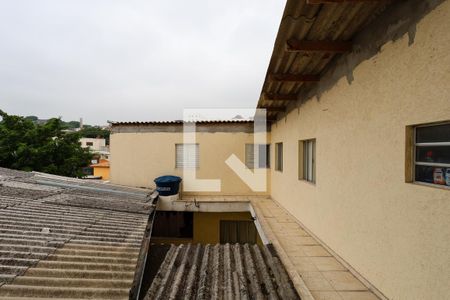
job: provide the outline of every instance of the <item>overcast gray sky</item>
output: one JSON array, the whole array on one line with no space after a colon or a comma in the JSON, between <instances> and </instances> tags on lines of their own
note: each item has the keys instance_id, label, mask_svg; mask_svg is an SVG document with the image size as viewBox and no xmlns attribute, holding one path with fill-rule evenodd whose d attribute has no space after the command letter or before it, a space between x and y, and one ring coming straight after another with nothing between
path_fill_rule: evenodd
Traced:
<instances>
[{"instance_id":1,"label":"overcast gray sky","mask_svg":"<svg viewBox=\"0 0 450 300\"><path fill-rule=\"evenodd\" d=\"M11 114L36 115L42 118L62 116L64 120L75 120L82 116L87 124L104 124L108 120L122 121L175 119L182 118L182 108L232 108L236 107L250 108L256 105L269 61L285 2L280 0L161 0L157 1L109 0L28 0L0 0L0 108Z\"/></svg>"}]
</instances>

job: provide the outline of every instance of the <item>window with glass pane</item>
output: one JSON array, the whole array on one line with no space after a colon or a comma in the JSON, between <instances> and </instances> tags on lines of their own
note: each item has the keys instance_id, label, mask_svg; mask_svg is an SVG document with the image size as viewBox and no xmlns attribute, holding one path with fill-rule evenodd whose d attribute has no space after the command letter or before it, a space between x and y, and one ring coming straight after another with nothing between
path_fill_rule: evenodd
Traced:
<instances>
[{"instance_id":1,"label":"window with glass pane","mask_svg":"<svg viewBox=\"0 0 450 300\"><path fill-rule=\"evenodd\" d=\"M415 174L415 181L433 184L450 186L450 123L445 123L443 124L419 126L415 128L415 142L414 146L415 154L414 166Z\"/></svg>"},{"instance_id":2,"label":"window with glass pane","mask_svg":"<svg viewBox=\"0 0 450 300\"><path fill-rule=\"evenodd\" d=\"M247 167L251 169L256 168L266 168L270 167L270 145L266 144L245 144L245 163Z\"/></svg>"},{"instance_id":3,"label":"window with glass pane","mask_svg":"<svg viewBox=\"0 0 450 300\"><path fill-rule=\"evenodd\" d=\"M299 155L300 165L302 169L300 175L300 179L315 183L315 157L316 139L311 139L307 140L300 141L299 146Z\"/></svg>"},{"instance_id":4,"label":"window with glass pane","mask_svg":"<svg viewBox=\"0 0 450 300\"><path fill-rule=\"evenodd\" d=\"M275 170L279 171L283 171L283 143L276 143L275 146Z\"/></svg>"},{"instance_id":5,"label":"window with glass pane","mask_svg":"<svg viewBox=\"0 0 450 300\"><path fill-rule=\"evenodd\" d=\"M199 145L197 144L176 144L176 168L198 168L199 166Z\"/></svg>"}]
</instances>

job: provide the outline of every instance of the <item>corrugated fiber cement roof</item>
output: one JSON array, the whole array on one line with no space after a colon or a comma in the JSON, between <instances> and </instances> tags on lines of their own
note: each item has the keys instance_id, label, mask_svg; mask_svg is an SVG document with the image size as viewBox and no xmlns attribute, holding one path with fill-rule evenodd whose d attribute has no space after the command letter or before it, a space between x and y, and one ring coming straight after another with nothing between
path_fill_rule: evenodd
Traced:
<instances>
[{"instance_id":1,"label":"corrugated fiber cement roof","mask_svg":"<svg viewBox=\"0 0 450 300\"><path fill-rule=\"evenodd\" d=\"M142 241L152 207L147 196L149 191L44 174L20 172L0 168L0 299L66 299L128 299L134 277Z\"/></svg>"}]
</instances>

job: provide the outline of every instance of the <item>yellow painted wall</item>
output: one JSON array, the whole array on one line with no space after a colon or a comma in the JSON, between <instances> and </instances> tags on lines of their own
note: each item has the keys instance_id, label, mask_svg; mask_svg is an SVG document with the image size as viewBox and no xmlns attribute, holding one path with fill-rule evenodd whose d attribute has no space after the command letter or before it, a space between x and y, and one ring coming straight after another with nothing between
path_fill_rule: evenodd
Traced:
<instances>
[{"instance_id":1,"label":"yellow painted wall","mask_svg":"<svg viewBox=\"0 0 450 300\"><path fill-rule=\"evenodd\" d=\"M110 168L100 167L93 167L94 171L93 175L96 176L102 176L102 180L109 180L109 178Z\"/></svg>"},{"instance_id":2,"label":"yellow painted wall","mask_svg":"<svg viewBox=\"0 0 450 300\"><path fill-rule=\"evenodd\" d=\"M181 239L159 238L152 238L152 242L156 243L173 244L193 243L210 244L215 244L220 243L220 220L243 220L247 221L252 220L250 212L222 212L218 213L210 212L194 212L193 221L193 239ZM257 243L262 246L262 241L259 235L257 233Z\"/></svg>"},{"instance_id":3,"label":"yellow painted wall","mask_svg":"<svg viewBox=\"0 0 450 300\"><path fill-rule=\"evenodd\" d=\"M243 220L247 221L252 220L251 214L248 212L231 213L227 212L214 213L206 212L194 212L194 242L196 243L213 244L220 243L220 220ZM261 245L262 242L258 234L257 237L257 243Z\"/></svg>"},{"instance_id":4,"label":"yellow painted wall","mask_svg":"<svg viewBox=\"0 0 450 300\"><path fill-rule=\"evenodd\" d=\"M172 175L183 176L183 170L175 167L175 144L183 142L183 134L179 132L143 132L139 133L115 133L111 135L111 157L110 161L111 169L111 182L118 184L139 187L155 187L154 178L163 175ZM252 190L224 163L233 153L244 163L245 143L253 143L253 134L242 132L217 132L213 133L201 132L197 134L196 141L199 145L200 166L197 170L197 179L222 179L221 193L206 192L206 194L241 195L253 194ZM203 194L196 191L194 194ZM270 172L266 173L270 176Z\"/></svg>"},{"instance_id":5,"label":"yellow painted wall","mask_svg":"<svg viewBox=\"0 0 450 300\"><path fill-rule=\"evenodd\" d=\"M384 45L380 53L374 57L360 64L354 71L354 80L350 86L344 77L330 90L324 93L320 99L313 98L272 126L272 143L284 142L284 169L282 173L272 170L272 197L286 208L300 221L390 299L450 299L450 190L429 187L405 182L405 127L409 125L446 120L450 119L450 1L446 1L422 20L418 25L414 43L409 47L407 35L395 42ZM317 181L315 185L298 180L298 140L316 138Z\"/></svg>"}]
</instances>

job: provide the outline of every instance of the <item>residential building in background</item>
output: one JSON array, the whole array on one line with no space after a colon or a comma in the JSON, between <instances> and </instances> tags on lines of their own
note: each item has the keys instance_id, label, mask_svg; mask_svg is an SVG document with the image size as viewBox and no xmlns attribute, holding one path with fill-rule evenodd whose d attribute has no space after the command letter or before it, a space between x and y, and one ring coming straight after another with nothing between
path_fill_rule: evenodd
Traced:
<instances>
[{"instance_id":1,"label":"residential building in background","mask_svg":"<svg viewBox=\"0 0 450 300\"><path fill-rule=\"evenodd\" d=\"M242 162L249 161L249 154L245 147L254 142L253 130L254 124L252 120L235 120L223 121L218 120L214 121L196 121L196 137L195 144L183 145L183 121L155 122L120 122L112 123L111 132L111 182L130 186L155 187L153 180L157 177L168 174L183 176L183 171L191 172L195 171L198 178L221 179L221 191L205 194L226 195L254 195L255 193L227 166L226 161L230 155L235 154ZM187 153L186 157L182 156L184 149ZM185 195L197 193L186 191ZM267 194L267 191L257 194Z\"/></svg>"},{"instance_id":2,"label":"residential building in background","mask_svg":"<svg viewBox=\"0 0 450 300\"><path fill-rule=\"evenodd\" d=\"M96 155L96 158L97 162L101 159L109 159L110 152L109 148L110 147L106 145L106 139L102 138L86 138L84 137L80 139L81 146L84 148L89 148L90 151Z\"/></svg>"},{"instance_id":3,"label":"residential building in background","mask_svg":"<svg viewBox=\"0 0 450 300\"><path fill-rule=\"evenodd\" d=\"M100 179L105 181L109 180L110 174L110 164L109 160L105 159L100 159L98 163L92 164L91 163L90 168L92 168L92 174L94 178L100 178Z\"/></svg>"}]
</instances>

